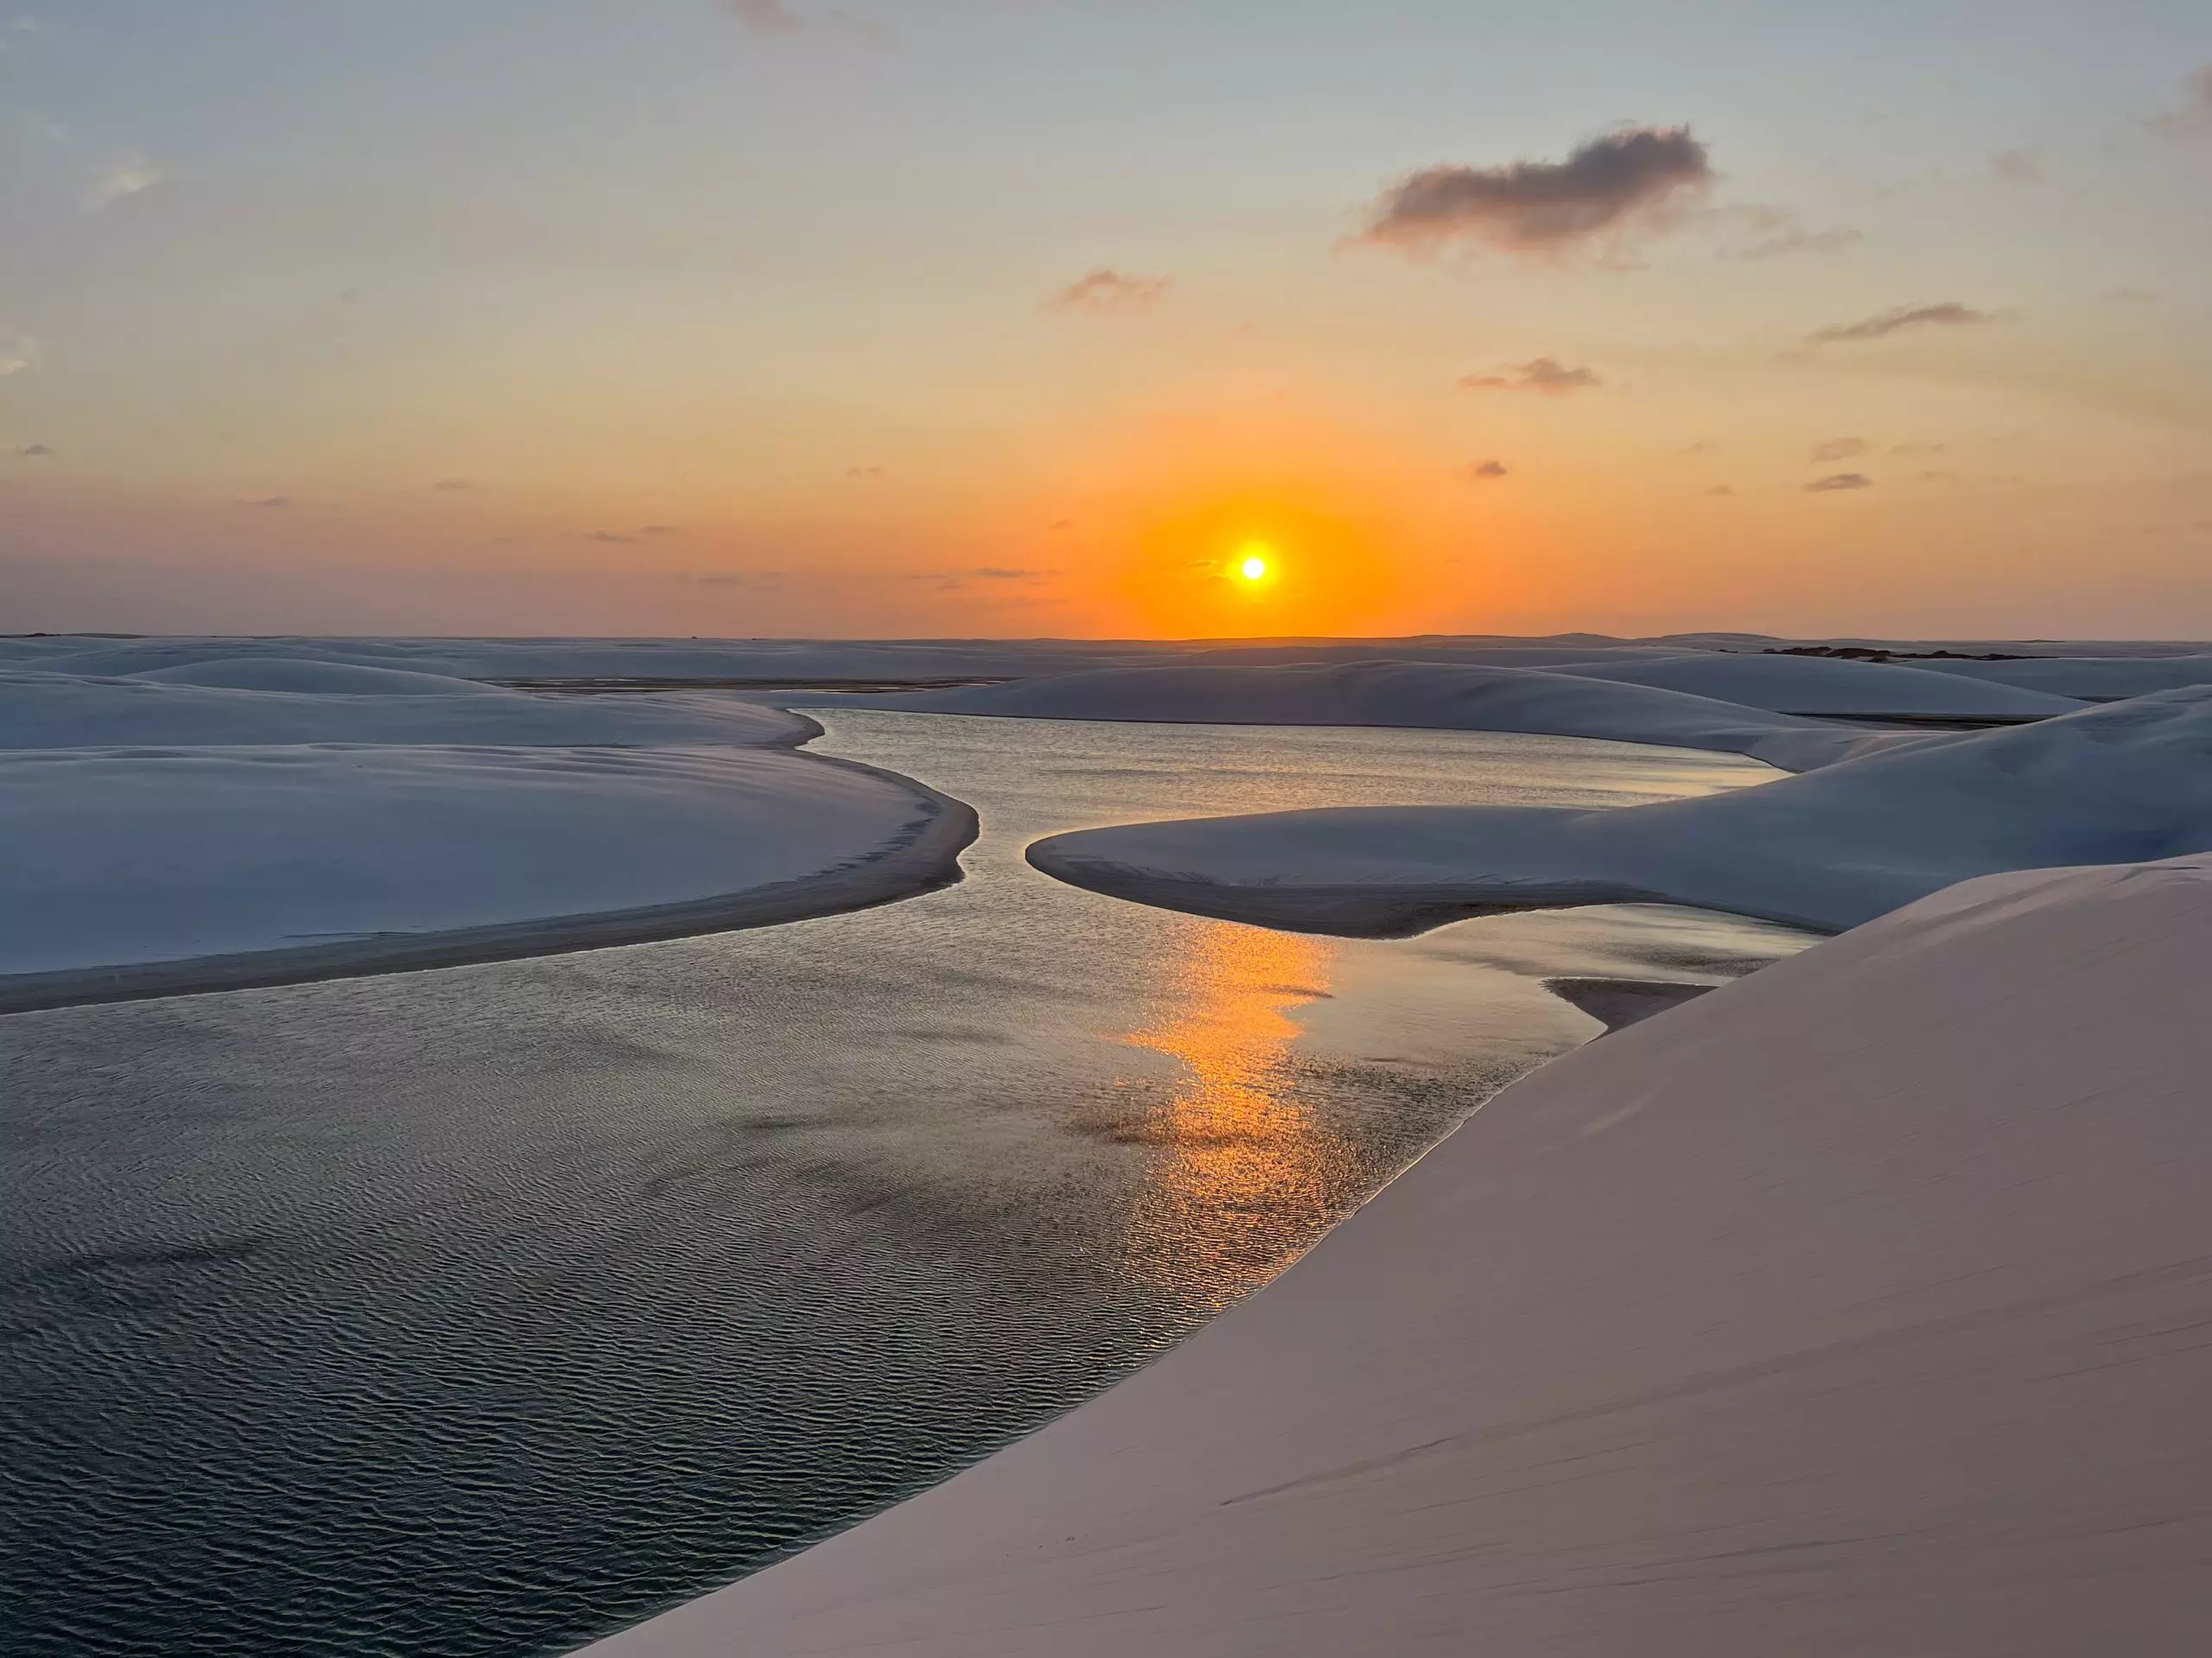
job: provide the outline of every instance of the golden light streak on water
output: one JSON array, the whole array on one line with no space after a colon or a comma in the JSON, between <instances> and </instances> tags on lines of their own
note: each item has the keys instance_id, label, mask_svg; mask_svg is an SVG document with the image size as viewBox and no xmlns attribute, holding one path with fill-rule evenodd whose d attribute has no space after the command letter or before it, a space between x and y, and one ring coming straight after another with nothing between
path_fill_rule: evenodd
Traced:
<instances>
[{"instance_id":1,"label":"golden light streak on water","mask_svg":"<svg viewBox=\"0 0 2212 1658\"><path fill-rule=\"evenodd\" d=\"M1132 1212L1128 1245L1132 1269L1152 1281L1189 1283L1195 1275L1223 1289L1224 1304L1281 1270L1285 1214L1303 1210L1325 1225L1352 1149L1320 1125L1294 1093L1294 1051L1304 1032L1290 1012L1327 994L1330 969L1342 946L1336 941L1222 923L1192 922L1185 953L1168 970L1178 1007L1165 1022L1122 1039L1173 1061L1179 1072L1169 1096L1122 1130L1124 1136L1159 1147L1160 1158ZM1193 1250L1210 1264L1201 1275L1190 1271Z\"/></svg>"}]
</instances>

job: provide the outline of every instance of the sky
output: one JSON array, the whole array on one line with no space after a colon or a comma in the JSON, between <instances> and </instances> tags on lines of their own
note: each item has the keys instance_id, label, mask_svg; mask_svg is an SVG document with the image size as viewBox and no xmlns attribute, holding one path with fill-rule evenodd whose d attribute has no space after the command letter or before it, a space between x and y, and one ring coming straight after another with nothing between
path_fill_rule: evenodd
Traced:
<instances>
[{"instance_id":1,"label":"sky","mask_svg":"<svg viewBox=\"0 0 2212 1658\"><path fill-rule=\"evenodd\" d=\"M2212 13L2202 0L0 0L0 631L1110 638L1738 629L1795 635L2171 638L2212 636Z\"/></svg>"}]
</instances>

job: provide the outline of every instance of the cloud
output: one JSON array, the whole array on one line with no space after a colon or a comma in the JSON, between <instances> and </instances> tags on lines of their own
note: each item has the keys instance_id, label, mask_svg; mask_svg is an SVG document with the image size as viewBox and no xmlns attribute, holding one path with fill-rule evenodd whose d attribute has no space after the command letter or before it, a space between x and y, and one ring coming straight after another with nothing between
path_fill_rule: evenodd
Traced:
<instances>
[{"instance_id":1,"label":"cloud","mask_svg":"<svg viewBox=\"0 0 2212 1658\"><path fill-rule=\"evenodd\" d=\"M477 486L467 479L454 477L439 480L429 487L435 492L464 492L472 491Z\"/></svg>"},{"instance_id":2,"label":"cloud","mask_svg":"<svg viewBox=\"0 0 2212 1658\"><path fill-rule=\"evenodd\" d=\"M1707 488L1705 492L1708 497L1733 497L1736 492L1732 486L1726 485L1716 485Z\"/></svg>"},{"instance_id":3,"label":"cloud","mask_svg":"<svg viewBox=\"0 0 2212 1658\"><path fill-rule=\"evenodd\" d=\"M691 573L680 578L700 585L715 587L750 588L766 591L779 590L789 573L782 570L725 571Z\"/></svg>"},{"instance_id":4,"label":"cloud","mask_svg":"<svg viewBox=\"0 0 2212 1658\"><path fill-rule=\"evenodd\" d=\"M1580 390L1595 388L1604 384L1599 375L1586 367L1570 368L1548 357L1540 357L1524 363L1507 365L1499 372L1489 375L1467 375L1458 383L1464 389L1535 392L1544 396L1564 397Z\"/></svg>"},{"instance_id":5,"label":"cloud","mask_svg":"<svg viewBox=\"0 0 2212 1658\"><path fill-rule=\"evenodd\" d=\"M633 544L639 538L634 536L599 530L586 533L582 538L591 542L607 544Z\"/></svg>"},{"instance_id":6,"label":"cloud","mask_svg":"<svg viewBox=\"0 0 2212 1658\"><path fill-rule=\"evenodd\" d=\"M1460 469L1462 475L1476 480L1486 481L1502 479L1509 475L1510 469L1501 461L1492 459L1470 464Z\"/></svg>"},{"instance_id":7,"label":"cloud","mask_svg":"<svg viewBox=\"0 0 2212 1658\"><path fill-rule=\"evenodd\" d=\"M1807 339L1814 344L1863 342L1876 340L1916 327L1980 326L1996 322L1999 316L1955 302L1898 308L1853 323L1832 326L1815 331Z\"/></svg>"},{"instance_id":8,"label":"cloud","mask_svg":"<svg viewBox=\"0 0 2212 1658\"><path fill-rule=\"evenodd\" d=\"M644 537L676 537L683 533L677 526L659 524L644 525L639 533Z\"/></svg>"},{"instance_id":9,"label":"cloud","mask_svg":"<svg viewBox=\"0 0 2212 1658\"><path fill-rule=\"evenodd\" d=\"M1074 528L1074 519L1063 518L1056 521L1047 526L1048 531L1058 532L1065 531Z\"/></svg>"},{"instance_id":10,"label":"cloud","mask_svg":"<svg viewBox=\"0 0 2212 1658\"><path fill-rule=\"evenodd\" d=\"M727 0L728 9L746 29L765 33L791 33L803 27L803 19L791 10L783 0Z\"/></svg>"},{"instance_id":11,"label":"cloud","mask_svg":"<svg viewBox=\"0 0 2212 1658\"><path fill-rule=\"evenodd\" d=\"M35 365L41 355L39 343L30 336L0 328L0 378L15 375Z\"/></svg>"},{"instance_id":12,"label":"cloud","mask_svg":"<svg viewBox=\"0 0 2212 1658\"><path fill-rule=\"evenodd\" d=\"M1170 279L1134 276L1102 266L1048 298L1046 308L1060 311L1076 311L1096 314L1122 314L1147 310L1158 303L1170 285Z\"/></svg>"},{"instance_id":13,"label":"cloud","mask_svg":"<svg viewBox=\"0 0 2212 1658\"><path fill-rule=\"evenodd\" d=\"M880 466L855 466L848 468L845 474L849 480L878 480L886 476L886 469Z\"/></svg>"},{"instance_id":14,"label":"cloud","mask_svg":"<svg viewBox=\"0 0 2212 1658\"><path fill-rule=\"evenodd\" d=\"M2169 139L2180 140L2212 137L2212 65L2209 65L2192 74L2184 84L2183 104L2177 108L2152 118L2148 124L2153 131Z\"/></svg>"},{"instance_id":15,"label":"cloud","mask_svg":"<svg viewBox=\"0 0 2212 1658\"><path fill-rule=\"evenodd\" d=\"M1831 492L1863 490L1875 486L1872 480L1865 474L1855 473L1842 473L1824 477L1802 486L1807 492Z\"/></svg>"},{"instance_id":16,"label":"cloud","mask_svg":"<svg viewBox=\"0 0 2212 1658\"><path fill-rule=\"evenodd\" d=\"M1733 226L1738 237L1719 248L1719 257L1736 262L1757 262L1796 255L1835 252L1864 242L1864 232L1844 226L1816 231L1804 225L1793 210L1785 207L1755 204L1713 210L1713 220Z\"/></svg>"},{"instance_id":17,"label":"cloud","mask_svg":"<svg viewBox=\"0 0 2212 1658\"><path fill-rule=\"evenodd\" d=\"M167 173L141 156L129 156L120 159L105 169L87 189L81 200L82 210L87 213L98 213L125 199L152 188L165 181Z\"/></svg>"},{"instance_id":18,"label":"cloud","mask_svg":"<svg viewBox=\"0 0 2212 1658\"><path fill-rule=\"evenodd\" d=\"M1687 129L1628 127L1586 142L1561 162L1521 161L1490 168L1442 164L1414 173L1387 189L1369 210L1368 222L1356 241L1422 256L1457 245L1480 245L1519 255L1557 254L1637 228L1664 228L1669 209L1709 186L1714 177L1706 147Z\"/></svg>"},{"instance_id":19,"label":"cloud","mask_svg":"<svg viewBox=\"0 0 2212 1658\"><path fill-rule=\"evenodd\" d=\"M1808 459L1815 463L1847 460L1866 453L1869 446L1865 440L1854 437L1840 437L1825 441L1815 445L1809 452Z\"/></svg>"},{"instance_id":20,"label":"cloud","mask_svg":"<svg viewBox=\"0 0 2212 1658\"><path fill-rule=\"evenodd\" d=\"M1027 581L1040 579L1053 573L1031 569L996 567L980 567L965 573L979 579L998 581Z\"/></svg>"},{"instance_id":21,"label":"cloud","mask_svg":"<svg viewBox=\"0 0 2212 1658\"><path fill-rule=\"evenodd\" d=\"M2012 149L1995 153L1988 158L1989 172L1999 180L2014 183L2038 183L2044 177L2043 167L2038 158L2031 151L2022 149Z\"/></svg>"},{"instance_id":22,"label":"cloud","mask_svg":"<svg viewBox=\"0 0 2212 1658\"><path fill-rule=\"evenodd\" d=\"M41 441L16 446L13 452L16 457L26 459L51 459L56 457L57 451Z\"/></svg>"},{"instance_id":23,"label":"cloud","mask_svg":"<svg viewBox=\"0 0 2212 1658\"><path fill-rule=\"evenodd\" d=\"M239 498L236 504L242 506L264 510L281 510L291 507L293 503L290 498L281 494L261 498Z\"/></svg>"}]
</instances>

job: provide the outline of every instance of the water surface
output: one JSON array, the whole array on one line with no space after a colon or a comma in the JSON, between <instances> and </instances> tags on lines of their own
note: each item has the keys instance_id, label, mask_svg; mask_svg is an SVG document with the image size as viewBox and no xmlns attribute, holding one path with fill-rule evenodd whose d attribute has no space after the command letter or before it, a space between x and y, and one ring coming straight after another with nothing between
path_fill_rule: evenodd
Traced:
<instances>
[{"instance_id":1,"label":"water surface","mask_svg":"<svg viewBox=\"0 0 2212 1658\"><path fill-rule=\"evenodd\" d=\"M1273 1274L1498 1088L1594 1029L1535 983L1537 975L1723 977L1808 942L1774 927L1648 906L1488 918L1391 944L1284 935L1117 903L1036 875L1020 850L1042 834L1146 817L1364 804L1629 804L1770 777L1749 761L1599 743L1440 733L1120 726L836 711L825 747L918 777L977 805L984 825L963 886L875 911L750 932L523 962L0 1019L0 1649L11 1655L503 1655L556 1651L738 1575L936 1478L1091 1394Z\"/></svg>"}]
</instances>

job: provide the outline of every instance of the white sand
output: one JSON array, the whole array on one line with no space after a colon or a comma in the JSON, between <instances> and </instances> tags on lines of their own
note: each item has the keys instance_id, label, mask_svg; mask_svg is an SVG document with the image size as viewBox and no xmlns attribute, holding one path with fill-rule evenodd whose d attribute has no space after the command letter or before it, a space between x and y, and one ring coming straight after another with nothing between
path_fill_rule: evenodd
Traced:
<instances>
[{"instance_id":1,"label":"white sand","mask_svg":"<svg viewBox=\"0 0 2212 1658\"><path fill-rule=\"evenodd\" d=\"M788 750L819 729L809 720L715 692L633 696L527 695L447 677L274 655L173 664L136 678L69 677L44 664L0 674L0 1011L487 960L784 921L896 898L953 880L976 823L972 811L906 779Z\"/></svg>"},{"instance_id":2,"label":"white sand","mask_svg":"<svg viewBox=\"0 0 2212 1658\"><path fill-rule=\"evenodd\" d=\"M1327 932L1389 934L1418 930L1481 907L1663 900L1834 931L1851 926L1961 880L2006 869L2141 860L2212 849L2212 688L2196 688L2099 708L2029 727L1927 739L1751 790L1604 812L1506 807L1350 809L1128 825L1048 837L1028 850L1038 868L1093 890L1206 914Z\"/></svg>"},{"instance_id":3,"label":"white sand","mask_svg":"<svg viewBox=\"0 0 2212 1658\"><path fill-rule=\"evenodd\" d=\"M1414 1654L1611 1658L1843 1658L1877 1654L2008 1658L2199 1652L2212 1645L2211 1229L2204 1199L2212 1045L2201 1001L2212 950L2212 861L2000 876L1958 887L1567 1057L1506 1092L1282 1278L1132 1380L969 1471L787 1563L589 1650L597 1657L1312 1658Z\"/></svg>"},{"instance_id":4,"label":"white sand","mask_svg":"<svg viewBox=\"0 0 2212 1658\"><path fill-rule=\"evenodd\" d=\"M0 975L51 974L114 964L176 961L648 908L795 882L851 867L910 844L938 809L920 790L886 775L793 753L728 748L600 749L323 746L51 751L0 754Z\"/></svg>"},{"instance_id":5,"label":"white sand","mask_svg":"<svg viewBox=\"0 0 2212 1658\"><path fill-rule=\"evenodd\" d=\"M221 675L225 678L291 678L315 689L245 689L186 678L83 678L52 673L0 670L0 749L67 748L126 745L252 745L319 742L544 745L645 746L677 745L787 746L805 740L817 728L808 721L717 692L626 695L524 694L456 679L391 673L375 691L322 689L366 670L340 665L276 663L253 665L273 672Z\"/></svg>"}]
</instances>

